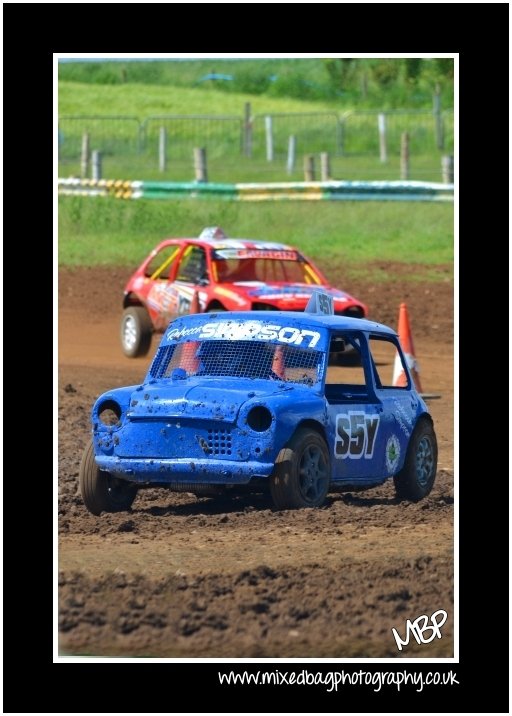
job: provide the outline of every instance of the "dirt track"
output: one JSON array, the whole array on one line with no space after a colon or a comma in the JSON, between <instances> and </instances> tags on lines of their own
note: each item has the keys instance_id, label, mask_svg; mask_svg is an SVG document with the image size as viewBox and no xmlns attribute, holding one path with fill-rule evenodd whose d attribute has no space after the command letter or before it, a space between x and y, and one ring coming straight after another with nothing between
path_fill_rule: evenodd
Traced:
<instances>
[{"instance_id":1,"label":"dirt track","mask_svg":"<svg viewBox=\"0 0 512 716\"><path fill-rule=\"evenodd\" d=\"M130 360L123 357L117 339L123 286L129 269L60 270L59 279L59 619L61 654L190 657L452 657L453 653L453 284L401 281L399 267L393 266L397 281L383 288L362 282L340 284L369 304L372 318L395 326L400 302L407 301L424 391L443 394L441 399L430 402L439 443L439 471L433 493L421 503L396 502L392 483L366 492L334 493L323 509L276 512L266 498L255 496L231 499L210 499L150 490L140 492L130 513L95 517L87 513L80 500L77 480L81 453L90 435L89 412L95 397L110 387L140 383L151 358ZM399 654L390 628L404 633L406 620L440 609L450 613L441 638L427 645L412 643ZM336 283L335 266L327 274Z\"/></svg>"}]
</instances>

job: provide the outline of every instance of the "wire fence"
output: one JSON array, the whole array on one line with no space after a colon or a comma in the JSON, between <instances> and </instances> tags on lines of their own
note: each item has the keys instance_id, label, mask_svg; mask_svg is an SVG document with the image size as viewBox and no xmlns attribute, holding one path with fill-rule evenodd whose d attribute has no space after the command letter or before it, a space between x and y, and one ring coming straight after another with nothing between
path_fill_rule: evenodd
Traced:
<instances>
[{"instance_id":1,"label":"wire fence","mask_svg":"<svg viewBox=\"0 0 512 716\"><path fill-rule=\"evenodd\" d=\"M117 156L117 157L137 155L141 150L140 140L141 136L139 120L135 117L123 116L111 116L107 117L93 116L61 116L59 120L58 145L59 161L63 162L81 160L83 135L87 134L91 148L100 151L106 157Z\"/></svg>"},{"instance_id":2,"label":"wire fence","mask_svg":"<svg viewBox=\"0 0 512 716\"><path fill-rule=\"evenodd\" d=\"M432 153L439 149L453 150L453 112L449 122L444 112L438 119L434 113L426 111L399 111L389 112L367 111L360 111L345 114L340 120L342 131L341 154L348 155L378 154L380 149L379 117L383 117L384 121L387 153L400 155L401 137L404 132L409 133L409 144L410 152L420 154Z\"/></svg>"},{"instance_id":3,"label":"wire fence","mask_svg":"<svg viewBox=\"0 0 512 716\"><path fill-rule=\"evenodd\" d=\"M299 154L304 153L311 153L328 152L334 156L341 156L343 152L341 141L341 126L339 116L334 112L316 113L279 113L264 115L255 115L252 121L252 157L257 158L265 157L267 148L268 118L270 118L274 159L283 158L288 154L289 137L294 135L296 142L296 150Z\"/></svg>"},{"instance_id":4,"label":"wire fence","mask_svg":"<svg viewBox=\"0 0 512 716\"><path fill-rule=\"evenodd\" d=\"M177 115L173 116L156 116L147 118L140 126L140 131L142 152L149 158L158 157L160 136L162 129L166 131L167 152L168 158L190 158L195 147L206 147L211 157L237 154L241 154L243 137L242 131L243 123L242 118L235 116Z\"/></svg>"},{"instance_id":5,"label":"wire fence","mask_svg":"<svg viewBox=\"0 0 512 716\"><path fill-rule=\"evenodd\" d=\"M434 180L440 177L441 155L454 153L454 122L453 109L440 112L401 110L381 112L369 111L256 114L248 119L235 115L174 115L152 116L143 120L130 116L63 116L59 117L58 148L60 176L90 176L90 163L84 160L84 150L101 152L104 176L140 179L160 178L182 180L193 179L193 148L204 147L207 153L211 179L218 181L297 180L302 178L302 156L310 154L329 153L333 179L365 178L393 179L399 177L400 151L403 132L408 133L411 162L411 178ZM293 157L289 156L293 140Z\"/></svg>"}]
</instances>

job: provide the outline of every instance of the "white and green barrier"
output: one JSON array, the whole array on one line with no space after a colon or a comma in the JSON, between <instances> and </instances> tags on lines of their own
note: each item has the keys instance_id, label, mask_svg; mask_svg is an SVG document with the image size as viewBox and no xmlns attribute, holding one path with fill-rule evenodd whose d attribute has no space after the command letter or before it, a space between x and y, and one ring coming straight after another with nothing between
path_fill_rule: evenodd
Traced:
<instances>
[{"instance_id":1,"label":"white and green barrier","mask_svg":"<svg viewBox=\"0 0 512 716\"><path fill-rule=\"evenodd\" d=\"M105 196L126 199L148 198L153 199L190 198L250 201L284 200L399 201L454 201L454 184L417 181L337 181L315 182L251 183L240 183L232 184L187 182L100 180L72 178L58 178L58 195Z\"/></svg>"}]
</instances>

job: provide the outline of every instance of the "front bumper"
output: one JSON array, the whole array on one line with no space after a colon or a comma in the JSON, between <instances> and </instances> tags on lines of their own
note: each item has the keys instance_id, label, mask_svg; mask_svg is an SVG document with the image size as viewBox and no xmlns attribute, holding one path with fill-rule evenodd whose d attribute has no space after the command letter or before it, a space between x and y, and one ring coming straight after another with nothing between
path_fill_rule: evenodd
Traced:
<instances>
[{"instance_id":1,"label":"front bumper","mask_svg":"<svg viewBox=\"0 0 512 716\"><path fill-rule=\"evenodd\" d=\"M252 478L264 478L270 475L274 467L274 463L265 463L257 461L243 461L217 460L209 458L194 459L182 458L169 458L135 459L101 455L95 457L96 463L100 469L118 477L140 484L172 484L189 483L225 485L232 484L247 484Z\"/></svg>"}]
</instances>

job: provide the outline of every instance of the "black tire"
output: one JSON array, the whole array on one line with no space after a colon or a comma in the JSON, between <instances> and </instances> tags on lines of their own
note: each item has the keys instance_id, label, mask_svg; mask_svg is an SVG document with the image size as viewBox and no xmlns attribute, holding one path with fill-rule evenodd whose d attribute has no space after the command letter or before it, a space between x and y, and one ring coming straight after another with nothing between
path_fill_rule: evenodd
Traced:
<instances>
[{"instance_id":1,"label":"black tire","mask_svg":"<svg viewBox=\"0 0 512 716\"><path fill-rule=\"evenodd\" d=\"M137 494L137 486L127 481L113 477L110 473L99 470L95 461L92 439L84 450L80 466L79 477L80 489L83 501L88 511L95 515L99 515L103 512L112 512L129 511Z\"/></svg>"},{"instance_id":2,"label":"black tire","mask_svg":"<svg viewBox=\"0 0 512 716\"><path fill-rule=\"evenodd\" d=\"M147 354L150 348L153 329L152 323L149 315L146 309L141 306L130 306L124 310L121 322L120 337L123 351L126 356L132 358L143 356Z\"/></svg>"},{"instance_id":3,"label":"black tire","mask_svg":"<svg viewBox=\"0 0 512 716\"><path fill-rule=\"evenodd\" d=\"M437 441L433 426L430 420L422 417L418 423L410 439L403 468L394 478L394 483L397 497L413 501L419 501L428 495L432 490L436 476L438 451Z\"/></svg>"},{"instance_id":4,"label":"black tire","mask_svg":"<svg viewBox=\"0 0 512 716\"><path fill-rule=\"evenodd\" d=\"M306 428L299 428L294 434L286 447L280 452L275 464L274 470L270 478L270 489L273 502L278 509L290 509L321 506L325 500L329 488L330 478L330 462L328 449L324 440L316 431Z\"/></svg>"}]
</instances>

